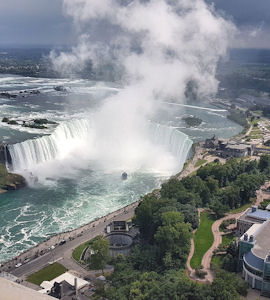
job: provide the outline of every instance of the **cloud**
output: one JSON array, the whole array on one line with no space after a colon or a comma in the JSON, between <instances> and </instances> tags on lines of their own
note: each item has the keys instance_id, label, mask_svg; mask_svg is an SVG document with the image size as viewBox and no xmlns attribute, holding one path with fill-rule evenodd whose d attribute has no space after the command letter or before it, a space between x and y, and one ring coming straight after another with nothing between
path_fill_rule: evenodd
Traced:
<instances>
[{"instance_id":1,"label":"cloud","mask_svg":"<svg viewBox=\"0 0 270 300\"><path fill-rule=\"evenodd\" d=\"M251 29L249 35L251 35L249 36L253 38L259 35L263 30L263 26L264 26L263 22L261 23L256 26L252 28Z\"/></svg>"},{"instance_id":2,"label":"cloud","mask_svg":"<svg viewBox=\"0 0 270 300\"><path fill-rule=\"evenodd\" d=\"M91 60L96 67L110 62L117 66L117 71L121 70L121 81L123 88L119 93L106 99L105 103L95 115L95 122L96 135L103 139L105 144L99 143L99 152L104 153L108 148L117 149L109 160L112 161L120 152L123 157L129 156L130 150L142 145L141 140L145 138L144 129L148 120L152 118L161 102L168 99L181 102L186 102L187 88L191 88L201 99L206 99L216 93L218 83L215 77L217 63L221 57L225 56L229 42L235 31L235 26L217 14L212 7L208 5L202 0L157 0L141 1L137 0L125 2L114 0L64 0L64 8L65 14L72 18L78 34L78 45L69 52L51 53L51 58L56 69L66 75L76 72ZM110 36L105 39L92 33L100 32L101 27L104 32L111 32ZM147 157L151 156L151 152L148 148ZM118 140L117 147L112 146ZM106 133L110 128L110 134ZM121 151L128 148L129 151Z\"/></svg>"},{"instance_id":3,"label":"cloud","mask_svg":"<svg viewBox=\"0 0 270 300\"><path fill-rule=\"evenodd\" d=\"M73 68L80 68L89 58L97 65L100 61L100 51L105 61L110 59L110 49L117 49L113 51L115 63L123 65L126 78L132 81L146 81L156 90L159 86L168 93L182 93L188 80L194 78L199 84L200 93L205 94L215 92L217 85L215 78L215 72L216 64L221 56L225 55L229 39L234 31L234 26L215 13L212 7L208 6L201 0L166 1L162 0L142 1L133 1L126 5L121 5L119 1L113 0L64 0L65 13L72 17L80 35L78 45L69 53L62 53L58 56L53 52L52 57L57 69L64 70L66 74ZM113 39L98 44L93 41L90 33L94 27L98 27L103 19L118 28ZM175 76L168 81L164 77L165 72L171 72ZM137 53L131 50L131 45L136 43L141 52Z\"/></svg>"}]
</instances>

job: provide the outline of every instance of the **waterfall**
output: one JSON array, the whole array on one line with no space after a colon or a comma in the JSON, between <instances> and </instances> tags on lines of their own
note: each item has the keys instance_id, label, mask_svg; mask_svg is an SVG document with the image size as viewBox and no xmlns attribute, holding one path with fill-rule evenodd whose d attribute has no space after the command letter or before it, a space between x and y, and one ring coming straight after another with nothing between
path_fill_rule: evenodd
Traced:
<instances>
[{"instance_id":1,"label":"waterfall","mask_svg":"<svg viewBox=\"0 0 270 300\"><path fill-rule=\"evenodd\" d=\"M4 143L0 142L0 163L4 164L6 166L7 170L8 168L11 163L11 157L8 149L8 145Z\"/></svg>"},{"instance_id":2,"label":"waterfall","mask_svg":"<svg viewBox=\"0 0 270 300\"><path fill-rule=\"evenodd\" d=\"M64 122L58 126L54 132L50 135L48 135L34 139L30 139L21 143L14 144L8 146L12 161L12 166L13 170L27 170L36 165L57 159L62 159L67 154L77 147L80 142L86 139L89 131L90 122L84 119L79 120L75 120L68 122Z\"/></svg>"},{"instance_id":3,"label":"waterfall","mask_svg":"<svg viewBox=\"0 0 270 300\"><path fill-rule=\"evenodd\" d=\"M83 119L79 120L74 120L60 124L52 134L7 146L12 160L12 169L16 171L24 170L28 170L40 164L43 164L50 161L63 159L72 151L84 149L91 146L85 146L91 135L89 131L94 130L93 126L89 120ZM155 146L160 146L177 158L180 170L186 161L192 142L187 135L174 128L158 124L149 122L146 129L147 134L150 138L151 143ZM91 147L96 147L93 143Z\"/></svg>"},{"instance_id":4,"label":"waterfall","mask_svg":"<svg viewBox=\"0 0 270 300\"><path fill-rule=\"evenodd\" d=\"M149 128L148 128L151 140L153 144L162 146L176 157L180 165L180 171L187 159L190 150L193 143L191 139L185 134L175 128L155 123L150 123Z\"/></svg>"}]
</instances>

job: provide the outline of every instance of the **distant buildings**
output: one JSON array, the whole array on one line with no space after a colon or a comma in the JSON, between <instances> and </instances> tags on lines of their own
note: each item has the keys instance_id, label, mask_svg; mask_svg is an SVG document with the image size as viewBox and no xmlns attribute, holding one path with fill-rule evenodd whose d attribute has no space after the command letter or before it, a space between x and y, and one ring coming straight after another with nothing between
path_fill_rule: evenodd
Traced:
<instances>
[{"instance_id":1,"label":"distant buildings","mask_svg":"<svg viewBox=\"0 0 270 300\"><path fill-rule=\"evenodd\" d=\"M255 150L255 145L251 144L238 143L238 142L226 140L224 139L217 139L214 135L214 137L210 139L206 139L205 143L205 147L209 149L212 149L212 152L217 155L224 158L233 157L239 158L244 157L248 155L253 155Z\"/></svg>"},{"instance_id":2,"label":"distant buildings","mask_svg":"<svg viewBox=\"0 0 270 300\"><path fill-rule=\"evenodd\" d=\"M212 138L208 139L205 140L205 147L210 149L214 149L218 147L219 140L217 140L219 139L215 137L215 134Z\"/></svg>"}]
</instances>

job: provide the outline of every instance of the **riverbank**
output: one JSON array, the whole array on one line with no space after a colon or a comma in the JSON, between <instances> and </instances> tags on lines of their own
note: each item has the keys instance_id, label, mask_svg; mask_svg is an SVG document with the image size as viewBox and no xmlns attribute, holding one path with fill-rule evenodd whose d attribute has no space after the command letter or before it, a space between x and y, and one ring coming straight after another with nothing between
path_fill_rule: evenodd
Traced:
<instances>
[{"instance_id":1,"label":"riverbank","mask_svg":"<svg viewBox=\"0 0 270 300\"><path fill-rule=\"evenodd\" d=\"M0 270L1 271L10 271L15 268L15 265L26 262L31 261L48 253L50 253L52 246L56 246L62 241L72 241L82 237L99 224L103 224L105 229L106 224L107 224L114 219L117 219L120 215L124 214L129 215L132 210L133 212L132 217L136 208L140 202L140 200L137 201L118 210L96 219L91 221L88 223L72 230L56 234L50 237L42 242L27 250L23 252L19 255L8 261L4 262ZM193 149L193 153L192 160L188 167L188 168L182 170L178 175L180 179L188 175L194 171L194 165L196 164L197 160L201 158L202 154L202 146L203 142L197 144ZM214 157L209 157L209 161L213 161Z\"/></svg>"},{"instance_id":2,"label":"riverbank","mask_svg":"<svg viewBox=\"0 0 270 300\"><path fill-rule=\"evenodd\" d=\"M97 235L104 233L104 230L107 225L114 220L122 219L128 219L132 217L136 208L139 204L140 200L137 201L122 208L116 211L96 219L80 227L70 231L64 232L54 235L50 237L44 241L29 249L25 251L19 255L8 261L3 263L0 268L0 271L5 271L15 273L15 275L19 277L22 266L16 270L16 265L21 264L29 269L27 273L33 269L27 266L42 257L47 257L42 264L38 264L38 267L42 266L48 263L52 260L56 260L57 258L56 251L57 253L59 251L60 256L58 258L64 258L60 255L64 255L64 251L61 251L61 249L65 249L71 251L73 248ZM51 252L54 248L54 253Z\"/></svg>"}]
</instances>

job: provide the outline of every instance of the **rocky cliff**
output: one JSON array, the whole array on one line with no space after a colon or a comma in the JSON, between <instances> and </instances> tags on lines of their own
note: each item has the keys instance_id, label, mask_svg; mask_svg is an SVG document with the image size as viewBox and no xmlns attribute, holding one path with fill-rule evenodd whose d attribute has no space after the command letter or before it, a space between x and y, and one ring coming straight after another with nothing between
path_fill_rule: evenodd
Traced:
<instances>
[{"instance_id":1,"label":"rocky cliff","mask_svg":"<svg viewBox=\"0 0 270 300\"><path fill-rule=\"evenodd\" d=\"M0 193L1 193L12 190L16 190L26 185L26 183L25 179L21 175L10 173L7 170L4 164L0 163Z\"/></svg>"},{"instance_id":2,"label":"rocky cliff","mask_svg":"<svg viewBox=\"0 0 270 300\"><path fill-rule=\"evenodd\" d=\"M6 163L11 164L12 162L11 156L8 149L8 145L4 143L0 143L0 163L5 165Z\"/></svg>"}]
</instances>

